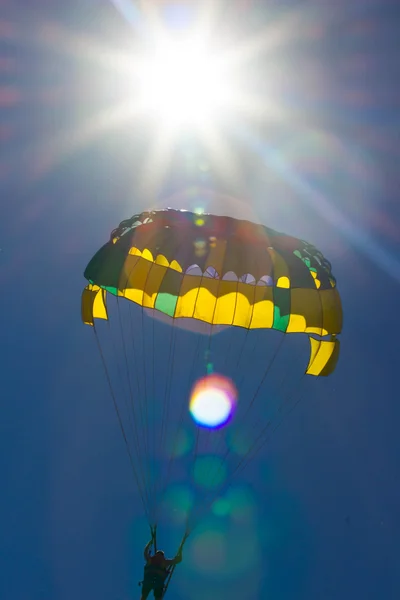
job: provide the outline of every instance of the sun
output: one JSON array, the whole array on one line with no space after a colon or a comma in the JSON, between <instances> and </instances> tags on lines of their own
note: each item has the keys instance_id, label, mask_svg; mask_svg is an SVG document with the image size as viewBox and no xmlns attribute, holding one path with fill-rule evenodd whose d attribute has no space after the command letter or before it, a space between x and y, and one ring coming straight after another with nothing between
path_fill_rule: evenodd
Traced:
<instances>
[{"instance_id":1,"label":"sun","mask_svg":"<svg viewBox=\"0 0 400 600\"><path fill-rule=\"evenodd\" d=\"M211 9L213 3L204 3L204 12L189 25L179 29L170 28L155 10L138 14L138 22L133 36L114 45L92 40L85 35L73 35L60 29L52 30L49 41L76 55L78 62L88 59L102 68L87 67L85 85L96 92L96 108L79 127L66 129L42 144L43 169L50 169L58 162L81 147L114 131L118 131L120 143L117 148L124 157L133 140L138 140L138 148L143 149L138 186L145 197L157 196L176 153L191 145L207 157L207 163L212 164L214 174L239 188L243 185L241 158L236 152L232 143L233 136L241 136L240 143L251 144L246 137L247 132L262 121L275 122L285 120L285 111L279 96L279 85L275 94L274 70L263 69L262 86L252 71L266 52L269 56L268 65L273 66L277 32L273 36L264 31L259 35L236 40L235 35L219 27L218 20Z\"/></svg>"},{"instance_id":2,"label":"sun","mask_svg":"<svg viewBox=\"0 0 400 600\"><path fill-rule=\"evenodd\" d=\"M151 52L144 56L137 66L136 93L143 111L169 128L173 129L210 127L233 109L233 100L235 96L235 83L228 65L208 43L206 39L189 35L178 39L165 36L158 40Z\"/></svg>"}]
</instances>

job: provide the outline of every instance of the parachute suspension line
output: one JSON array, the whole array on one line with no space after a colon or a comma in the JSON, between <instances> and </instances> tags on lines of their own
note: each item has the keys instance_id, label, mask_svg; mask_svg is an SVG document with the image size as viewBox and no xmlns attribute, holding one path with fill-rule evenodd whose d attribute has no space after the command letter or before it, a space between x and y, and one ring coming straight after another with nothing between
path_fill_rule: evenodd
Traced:
<instances>
[{"instance_id":1,"label":"parachute suspension line","mask_svg":"<svg viewBox=\"0 0 400 600\"><path fill-rule=\"evenodd\" d=\"M211 352L212 330L213 325L210 322L210 328L209 330L205 355L206 360L205 369L206 374L211 374L213 371L213 367L211 359ZM192 460L192 469L195 470L197 465L198 457L198 452L200 433L200 428L198 425L196 428L197 432L196 439L196 443L194 449ZM210 450L210 445L211 431L208 427L204 433L204 452L209 454ZM213 321L215 312L215 306L214 311L212 316L211 321Z\"/></svg>"},{"instance_id":2,"label":"parachute suspension line","mask_svg":"<svg viewBox=\"0 0 400 600\"><path fill-rule=\"evenodd\" d=\"M159 443L159 452L161 453L164 445L164 441L166 434L167 423L168 413L168 402L170 398L170 392L172 377L173 366L174 362L173 360L176 342L176 333L175 320L173 320L171 327L171 332L169 346L167 368L167 375L165 389L164 394L162 414L161 425L161 429Z\"/></svg>"},{"instance_id":3,"label":"parachute suspension line","mask_svg":"<svg viewBox=\"0 0 400 600\"><path fill-rule=\"evenodd\" d=\"M252 347L249 352L248 360L252 363L255 359L256 353L261 342L263 333L265 333L265 330L259 329L253 333L256 333L257 337L254 342ZM235 372L240 372L239 368L240 362L242 358L244 350L244 344L238 358L235 369ZM243 382L245 378L245 375L242 375L240 380L238 384L238 388L241 389ZM250 330L248 328L246 331L246 340Z\"/></svg>"},{"instance_id":4,"label":"parachute suspension line","mask_svg":"<svg viewBox=\"0 0 400 600\"><path fill-rule=\"evenodd\" d=\"M238 372L239 364L244 351L249 334L249 328L246 328L244 337L240 346L240 350L237 357L236 362L236 366L234 369L234 373ZM222 450L221 446L223 442L223 434L221 429L218 436L215 436L217 440L217 445L216 449L218 455ZM232 354L233 349L235 345L231 343L229 350L225 356L223 373L229 363L228 357ZM237 286L235 300L235 306L234 310L233 319L234 321L237 305L237 295L239 287L239 280ZM219 468L215 476L216 477L225 461L222 457L220 463ZM254 306L253 308L249 324L250 325L253 317L254 311ZM256 292L256 288L254 288L254 296L253 301L254 301ZM257 344L257 341L256 341L253 348L253 352ZM216 304L214 308L213 319L215 314ZM211 344L211 334L210 336L209 344ZM231 329L237 329L234 325ZM242 380L243 382L244 377L243 375ZM219 288L220 281L218 286ZM208 433L210 434L210 430Z\"/></svg>"},{"instance_id":5,"label":"parachute suspension line","mask_svg":"<svg viewBox=\"0 0 400 600\"><path fill-rule=\"evenodd\" d=\"M168 575L166 580L165 580L163 592L162 596L162 600L165 596L167 591L172 577L174 572L177 565L175 563L171 568ZM190 534L188 530L186 530L183 537L179 547L178 550L177 555L179 555L182 551L187 538L188 538L189 534Z\"/></svg>"},{"instance_id":6,"label":"parachute suspension line","mask_svg":"<svg viewBox=\"0 0 400 600\"><path fill-rule=\"evenodd\" d=\"M150 450L150 440L151 434L149 425L148 410L149 403L148 398L147 365L146 343L145 326L145 317L143 307L140 312L141 316L142 352L140 352L143 363L143 384L144 392L143 399L140 393L138 398L142 422L142 428L144 444L144 453L148 463L151 455ZM153 519L155 515L155 502L154 487L155 477L151 469L143 469L147 475L148 495L150 503L150 513ZM154 349L153 347L152 360L153 388L153 394L152 401L154 407ZM145 288L149 277L155 264L152 264L147 274L144 284L143 291ZM132 319L132 312L130 312L131 320L132 341L136 336L133 326ZM136 374L139 363L136 359ZM153 427L153 438L155 438L154 425ZM155 452L152 456L155 457Z\"/></svg>"},{"instance_id":7,"label":"parachute suspension line","mask_svg":"<svg viewBox=\"0 0 400 600\"><path fill-rule=\"evenodd\" d=\"M147 502L150 502L148 477L142 457L145 449L145 441L143 437L146 431L144 425L142 404L137 369L135 368L136 360L128 359L128 343L125 337L132 340L132 351L134 357L136 349L132 336L124 329L121 314L121 309L118 297L117 300L117 310L118 314L122 348L125 362L126 376L129 386L131 404L131 413L128 413L129 421L131 423L131 414L134 422L136 447L137 455L136 459L146 493ZM124 304L130 317L130 330L133 331L132 317L130 311L130 304L124 300L121 304ZM136 396L133 392L131 369L135 375L137 390ZM152 514L148 510L150 518ZM137 413L139 411L140 421Z\"/></svg>"},{"instance_id":8,"label":"parachute suspension line","mask_svg":"<svg viewBox=\"0 0 400 600\"><path fill-rule=\"evenodd\" d=\"M103 367L107 381L120 428L125 444L131 466L133 475L141 498L144 511L147 518L149 521L149 516L143 492L141 488L137 472L134 463L126 434L112 385L110 376L105 359L95 324L93 324L96 342L100 355Z\"/></svg>"},{"instance_id":9,"label":"parachute suspension line","mask_svg":"<svg viewBox=\"0 0 400 600\"><path fill-rule=\"evenodd\" d=\"M171 452L168 462L167 469L167 475L165 481L161 486L159 491L160 496L164 494L170 481L172 466L174 458L175 450L177 444L179 431L181 430L184 418L186 405L186 400L189 393L185 394L182 394L182 400L179 413L178 425L175 430L173 449ZM198 362L198 358L200 347L201 336L197 336L197 343L192 362L187 382L188 392L191 386L195 369ZM167 393L168 393L167 410L169 409L170 404L171 388L172 386L170 377ZM197 428L196 444L195 445L194 456L197 457L197 452L199 432L199 428ZM174 340L174 347L172 352L174 352L176 343L176 337ZM174 366L171 367L171 378L173 375L173 370Z\"/></svg>"},{"instance_id":10,"label":"parachute suspension line","mask_svg":"<svg viewBox=\"0 0 400 600\"><path fill-rule=\"evenodd\" d=\"M216 304L215 303L213 314L211 320L210 327L208 335L207 346L205 353L206 363L206 373L210 372L209 371L209 365L211 364L212 367L212 362L210 361L211 357L211 345L213 329L213 322L216 308ZM218 286L217 291L219 287L220 286Z\"/></svg>"},{"instance_id":11,"label":"parachute suspension line","mask_svg":"<svg viewBox=\"0 0 400 600\"><path fill-rule=\"evenodd\" d=\"M295 409L304 397L306 391L304 391L298 395L296 400L296 392L306 377L306 373L303 373L299 379L279 404L273 416L262 429L253 443L246 453L241 459L231 474L230 479L237 473L241 473L251 459L252 460L269 441L277 429L281 426L283 422ZM271 429L270 427L278 413L281 415L279 419ZM287 405L293 397L295 400L291 405ZM288 408L282 415L282 412L286 405ZM316 380L321 379L317 375Z\"/></svg>"},{"instance_id":12,"label":"parachute suspension line","mask_svg":"<svg viewBox=\"0 0 400 600\"><path fill-rule=\"evenodd\" d=\"M144 426L143 430L144 438L144 448L148 464L150 457L149 444L149 439L150 435L149 430L148 407L148 393L147 370L146 338L145 331L144 310L140 309L141 327L141 335L142 339L141 354L143 361L143 378L144 396L143 400L144 412ZM151 493L152 481L152 470L151 467L147 470L147 475L149 490L150 508L150 512L153 518L154 504L155 502L154 497Z\"/></svg>"},{"instance_id":13,"label":"parachute suspension line","mask_svg":"<svg viewBox=\"0 0 400 600\"><path fill-rule=\"evenodd\" d=\"M145 339L146 339L145 333L144 314L143 308L141 311L141 320L142 342L142 352L141 352L143 359L144 386L144 411L145 433L145 442L147 456L149 452L148 435L148 398L147 374L146 345Z\"/></svg>"},{"instance_id":14,"label":"parachute suspension line","mask_svg":"<svg viewBox=\"0 0 400 600\"><path fill-rule=\"evenodd\" d=\"M240 345L240 349L236 360L236 364L234 368L234 372L238 372L239 365L244 352L245 346L246 348L247 341L249 337L249 333L250 329L246 329L245 332L244 338L242 344ZM255 349L257 345L257 340L253 344L252 355L255 351Z\"/></svg>"},{"instance_id":15,"label":"parachute suspension line","mask_svg":"<svg viewBox=\"0 0 400 600\"><path fill-rule=\"evenodd\" d=\"M241 418L242 422L249 415L257 397L261 391L262 387L276 360L282 347L283 342L286 336L283 334L272 356L267 365L263 375L255 391L252 396L250 403L247 407L245 413ZM210 488L212 490L219 474L223 466L227 461L232 452L229 447L221 457L211 482ZM221 490L216 491L210 491L205 497L204 502L208 510ZM224 440L221 429L219 433L219 445L216 452L217 455L221 454L223 449L222 446ZM237 470L237 465L225 483L224 488L227 489L231 484L232 476ZM250 454L254 444L252 444L240 461L240 464L245 462L248 464L248 459L246 462L246 456ZM271 425L269 420L269 424L263 429L266 429ZM195 523L198 523L199 519L196 519ZM197 525L195 524L192 529Z\"/></svg>"},{"instance_id":16,"label":"parachute suspension line","mask_svg":"<svg viewBox=\"0 0 400 600\"><path fill-rule=\"evenodd\" d=\"M269 419L267 423L262 429L253 443L246 453L241 459L230 476L230 480L236 472L240 472L243 470L248 462L255 457L265 444L269 441L273 434L282 424L284 419L293 412L304 396L306 392L305 390L297 396L297 391L307 376L305 371L296 383L288 391L286 395L282 400L277 407L274 415ZM270 429L274 419L279 413L281 416L274 426ZM321 379L319 375L314 379L318 380ZM294 398L295 402L288 404ZM286 411L282 413L285 409L285 407L288 407Z\"/></svg>"},{"instance_id":17,"label":"parachute suspension line","mask_svg":"<svg viewBox=\"0 0 400 600\"><path fill-rule=\"evenodd\" d=\"M274 419L274 417L271 418L261 431L254 442L239 461L229 475L224 487L225 491L231 486L233 478L236 474L239 474L270 440L275 431L282 425L284 419L293 412L304 396L304 393L298 397L297 401L293 404L291 406L287 412L281 416L279 420L271 430L270 426ZM210 499L210 493L206 498L201 515L194 521L190 529L191 533L195 529L201 520L202 516L209 511L216 497L215 493ZM283 405L289 398L285 398L277 409L274 416L276 416L278 412L280 412ZM306 375L304 372L299 381L299 385ZM290 397L291 397L295 394L293 393Z\"/></svg>"},{"instance_id":18,"label":"parachute suspension line","mask_svg":"<svg viewBox=\"0 0 400 600\"><path fill-rule=\"evenodd\" d=\"M172 446L172 450L168 461L167 470L167 474L164 482L161 486L160 495L163 495L167 488L170 482L172 464L176 451L178 440L178 434L182 427L185 413L185 406L186 408L185 400L183 400L181 406L179 418L177 427L175 431L174 440ZM200 343L201 337L200 334L197 338L197 342L193 360L189 373L188 378L186 389L190 388L194 373L195 368L198 361L199 352L200 348Z\"/></svg>"},{"instance_id":19,"label":"parachute suspension line","mask_svg":"<svg viewBox=\"0 0 400 600\"><path fill-rule=\"evenodd\" d=\"M224 356L223 362L221 364L220 372L223 373L228 370L228 366L230 363L230 357L233 351L232 344L229 344L229 347L226 352ZM232 325L231 329L235 329ZM228 332L226 332L227 336Z\"/></svg>"},{"instance_id":20,"label":"parachute suspension line","mask_svg":"<svg viewBox=\"0 0 400 600\"><path fill-rule=\"evenodd\" d=\"M144 419L144 414L142 397L142 393L138 371L139 360L138 355L140 356L140 352L137 348L135 341L137 338L134 328L132 309L133 311L132 303L128 302L128 307L130 329L130 333L129 337L132 343L132 368L134 372L136 381L137 391L135 402L138 405L140 418L140 428L143 433L146 429L146 422ZM142 467L143 479L145 482L145 476L146 470L140 461L141 449L139 444L138 462Z\"/></svg>"},{"instance_id":21,"label":"parachute suspension line","mask_svg":"<svg viewBox=\"0 0 400 600\"><path fill-rule=\"evenodd\" d=\"M243 417L243 419L248 415L268 375L278 356L286 336L287 335L283 334L280 341L276 348L275 352L273 354L271 359L268 364L264 373L252 397L252 399L246 410L245 414Z\"/></svg>"},{"instance_id":22,"label":"parachute suspension line","mask_svg":"<svg viewBox=\"0 0 400 600\"><path fill-rule=\"evenodd\" d=\"M196 439L192 455L192 472L196 469L197 462L199 458L199 451L200 437L203 437L202 446L202 454L213 453L211 441L212 439L214 447L215 445L214 439L218 443L222 436L222 432L213 431L208 427L205 432L198 426L196 429ZM212 326L211 324L206 353L207 362L211 359L212 353L211 342L212 344ZM187 519L187 530L189 530L189 522L192 515L188 514ZM213 474L216 476L219 470L222 466L222 462L218 465L217 472ZM207 363L206 368L207 373L211 372ZM204 433L204 435L200 434ZM226 361L226 354L225 359Z\"/></svg>"},{"instance_id":23,"label":"parachute suspension line","mask_svg":"<svg viewBox=\"0 0 400 600\"><path fill-rule=\"evenodd\" d=\"M154 551L157 552L157 526L155 525L153 529L152 527L152 535L153 541Z\"/></svg>"},{"instance_id":24,"label":"parachute suspension line","mask_svg":"<svg viewBox=\"0 0 400 600\"><path fill-rule=\"evenodd\" d=\"M231 479L235 473L241 472L248 462L255 457L262 448L271 438L274 432L281 426L284 419L293 412L304 396L305 392L300 394L296 401L291 405L286 413L281 416L281 417L272 429L268 431L272 421L271 419L263 428L252 445L236 466L230 476ZM275 414L281 411L282 407L286 404L288 400L294 396L294 392L291 394L289 393L288 397L282 401ZM299 385L306 375L304 373L299 380Z\"/></svg>"},{"instance_id":25,"label":"parachute suspension line","mask_svg":"<svg viewBox=\"0 0 400 600\"><path fill-rule=\"evenodd\" d=\"M165 392L165 404L166 410L165 419L163 419L163 423L164 427L163 432L162 444L163 446L168 432L169 415L171 400L171 392L173 385L173 379L175 368L176 361L175 360L175 355L177 344L179 343L179 339L177 342L177 336L180 334L177 331L177 327L174 319L174 328L173 339L171 349L171 361L169 371L169 375Z\"/></svg>"},{"instance_id":26,"label":"parachute suspension line","mask_svg":"<svg viewBox=\"0 0 400 600\"><path fill-rule=\"evenodd\" d=\"M139 465L141 464L140 459L141 453L141 449L139 437L137 418L136 414L134 396L132 387L131 374L128 361L127 348L122 321L119 300L117 296L117 309L120 332L121 338L121 342L126 371L126 378L128 385L130 404L132 412L133 422L133 426L132 423L131 414L128 407L128 403L126 399L126 395L124 394L126 406L127 406L128 418L132 431L134 443L136 447L137 457L137 461ZM146 489L148 489L146 482L146 476L145 469L141 469L143 482Z\"/></svg>"},{"instance_id":27,"label":"parachute suspension line","mask_svg":"<svg viewBox=\"0 0 400 600\"><path fill-rule=\"evenodd\" d=\"M161 452L164 442L164 438L166 434L167 418L168 418L170 398L173 374L173 370L175 362L174 359L173 361L176 342L176 319L172 315L172 323L169 350L168 367L167 380L165 388L161 429L160 442L159 447ZM180 255L181 251L184 252L185 248L182 242L177 249L177 254ZM183 277L182 277L179 288L179 298L183 283Z\"/></svg>"},{"instance_id":28,"label":"parachute suspension line","mask_svg":"<svg viewBox=\"0 0 400 600\"><path fill-rule=\"evenodd\" d=\"M200 428L201 427L197 426L196 431L196 436L195 443L193 449L191 463L191 469L193 473L195 470L198 458L198 454L200 435ZM188 526L190 515L191 510L189 509L187 514L186 521L186 529L188 529ZM193 511L193 506L192 509Z\"/></svg>"},{"instance_id":29,"label":"parachute suspension line","mask_svg":"<svg viewBox=\"0 0 400 600\"><path fill-rule=\"evenodd\" d=\"M166 383L164 391L164 397L161 422L161 430L159 438L159 452L162 453L168 433L168 427L171 398L172 381L173 379L175 363L174 359L177 342L177 328L174 318L170 327L171 332L169 346L167 368L167 374ZM162 475L158 481L155 494L158 498L165 490L162 485ZM171 454L170 461L172 461L173 457Z\"/></svg>"},{"instance_id":30,"label":"parachute suspension line","mask_svg":"<svg viewBox=\"0 0 400 600\"><path fill-rule=\"evenodd\" d=\"M128 420L131 432L131 443L129 443L129 438L127 434L126 437L130 450L133 444L133 451L135 451L135 440L136 442L136 464L138 465L136 471L140 476L142 487L142 494L147 496L147 490L145 480L145 475L143 466L140 461L139 446L137 429L134 430L126 394L122 389L122 393L125 400L125 404L128 416ZM113 355L117 357L116 363L117 367L118 380L122 388L124 380L122 367L118 359L120 355L119 348L116 347L115 335L118 332L112 326L113 320L111 320L110 315L107 321L107 325L114 352ZM117 398L118 394L114 390L114 385L113 390L114 397L118 405ZM110 374L110 382L112 386L112 379ZM121 416L121 421L123 424L124 420ZM120 340L118 340L120 347L121 343ZM100 338L98 337L98 341L100 342ZM125 428L125 433L128 433ZM117 311L118 309L118 303L117 305ZM136 432L136 438L135 435L135 430Z\"/></svg>"},{"instance_id":31,"label":"parachute suspension line","mask_svg":"<svg viewBox=\"0 0 400 600\"><path fill-rule=\"evenodd\" d=\"M198 454L200 435L200 427L196 427L196 437L194 446L192 454L191 467L192 473L195 470L198 458ZM193 528L189 526L191 516L194 509L193 505L188 511L186 518L186 532L191 531L192 531Z\"/></svg>"},{"instance_id":32,"label":"parachute suspension line","mask_svg":"<svg viewBox=\"0 0 400 600\"><path fill-rule=\"evenodd\" d=\"M215 302L211 320L206 354L207 358L206 370L207 374L213 371L208 370L211 363L211 369L213 369L212 361L210 364L211 348L213 325L216 310L217 306L217 302ZM211 453L211 446L210 442L211 436L211 431L212 430L208 429L206 434L205 447L205 452ZM237 303L237 294L239 286L239 280L237 283L235 301L234 316L236 311ZM197 461L198 455L197 457L198 435L196 442L196 454L194 460L193 467L195 468ZM222 279L218 280L216 295L218 295ZM231 346L225 356L224 361L226 365L226 363L228 354L230 354L232 350ZM215 434L212 439L216 440L215 439ZM224 369L221 369L222 374ZM218 443L218 436L217 438L217 445ZM220 439L222 437L220 433Z\"/></svg>"},{"instance_id":33,"label":"parachute suspension line","mask_svg":"<svg viewBox=\"0 0 400 600\"><path fill-rule=\"evenodd\" d=\"M139 383L138 367L139 363L137 351L135 343L135 337L137 340L137 334L134 329L132 311L132 302L128 300L129 309L131 336L134 358L133 363L136 377L138 393L137 398L141 420L141 429L143 441L143 453L149 461L150 455L150 432L148 416L148 395L147 382L146 361L147 363L145 337L144 314L143 308L141 311L141 321L142 351L138 353L143 362L143 371L144 375L143 380L143 395ZM150 513L153 517L155 495L151 493L155 478L152 478L151 470L147 470L143 465L144 474L147 475L147 483L148 495L150 506ZM146 277L145 285L152 269L154 265L152 264ZM154 403L154 380L153 382L153 405ZM154 373L154 353L153 355L153 375ZM153 429L153 436L155 440L154 427ZM127 277L130 277L132 270Z\"/></svg>"},{"instance_id":34,"label":"parachute suspension line","mask_svg":"<svg viewBox=\"0 0 400 600\"><path fill-rule=\"evenodd\" d=\"M211 320L206 349L205 353L205 357L206 361L205 368L206 375L214 373L214 367L212 359L211 343L212 341L212 322L214 318L216 307L215 303ZM196 469L198 458L198 450L200 434L200 428L201 427L197 426L197 432L195 448L194 450L192 467L193 471ZM211 438L211 431L208 427L204 436L204 453L211 453L211 446L210 442ZM217 295L220 283L220 281L217 288Z\"/></svg>"},{"instance_id":35,"label":"parachute suspension line","mask_svg":"<svg viewBox=\"0 0 400 600\"><path fill-rule=\"evenodd\" d=\"M283 345L286 338L286 334L282 333L282 334L273 354L267 365L267 366L260 380L256 389L253 393L244 413L241 418L242 424L246 421L245 428L249 429L249 426L253 432L253 427L251 423L249 425L249 419L252 414L252 409L270 373L272 368L276 362L281 351ZM243 376L240 383L240 388L242 385L244 380Z\"/></svg>"},{"instance_id":36,"label":"parachute suspension line","mask_svg":"<svg viewBox=\"0 0 400 600\"><path fill-rule=\"evenodd\" d=\"M215 303L213 314L211 320L206 353L207 360L206 369L207 373L209 373L209 363L211 355L212 330L216 307ZM196 443L193 454L192 470L195 470L198 458L198 450L200 435L200 427L197 427ZM211 436L211 430L207 429L205 436L204 451L206 453L211 453L211 446L210 442ZM217 448L218 446L218 441L221 445L222 432L219 432L219 436L214 434L218 433L214 431L212 439L217 439ZM222 459L219 463L215 473L214 474L214 481L222 467L224 460ZM232 346L231 344L228 351L225 355L224 360L225 366L227 361L227 357L232 351ZM189 519L191 515L188 514L187 519L187 528L189 525ZM247 338L247 334L242 342L244 347ZM221 281L220 279L217 289L217 295ZM225 371L222 367L221 372ZM236 309L236 300L234 313ZM220 452L216 452L217 456Z\"/></svg>"},{"instance_id":37,"label":"parachute suspension line","mask_svg":"<svg viewBox=\"0 0 400 600\"><path fill-rule=\"evenodd\" d=\"M172 329L169 348L168 370L168 374L164 397L163 410L161 425L160 448L160 452L164 444L164 439L166 435L166 431L168 420L168 416L170 404L173 375L175 364L174 357L176 342L176 319L172 316L172 324L171 329ZM194 305L196 305L200 289L199 285L196 298ZM183 283L183 278L182 278L179 290L179 295L181 291ZM185 397L182 401L183 405L182 410L184 410Z\"/></svg>"},{"instance_id":38,"label":"parachute suspension line","mask_svg":"<svg viewBox=\"0 0 400 600\"><path fill-rule=\"evenodd\" d=\"M265 369L264 373L254 393L253 394L250 402L247 406L244 415L241 416L242 424L250 413L255 401L258 396L265 381L278 355L283 343L285 335L282 337ZM227 449L221 459L219 467L214 477L214 482L219 473L223 465L227 460L231 454L231 450ZM217 451L219 455L222 451L222 446L224 438L223 438L222 429L219 436L219 445ZM242 378L240 385L242 384L244 378Z\"/></svg>"},{"instance_id":39,"label":"parachute suspension line","mask_svg":"<svg viewBox=\"0 0 400 600\"><path fill-rule=\"evenodd\" d=\"M286 334L282 333L281 337L272 356L262 377L255 391L249 404L246 409L245 413L242 418L243 420L250 416L251 409L254 405L256 400L259 395L264 384L267 378L270 373L273 366L277 360L283 345L286 338ZM278 390L281 389L282 383L278 386ZM275 410L275 414L279 411L279 407ZM269 423L273 418L273 417L269 418ZM241 384L243 381L242 377Z\"/></svg>"},{"instance_id":40,"label":"parachute suspension line","mask_svg":"<svg viewBox=\"0 0 400 600\"><path fill-rule=\"evenodd\" d=\"M200 427L197 425L196 441L193 453L192 467L192 471L195 470L198 458L198 449L200 437ZM222 430L218 431L213 431L213 440L217 439L217 443L215 455L217 456L220 454L219 447L223 441L223 437ZM210 442L211 434L211 430L208 428L205 434L204 447L203 449L206 454L211 452L211 446ZM212 324L208 338L207 351L207 360L209 360L211 353ZM221 458L217 467L216 468L212 482L214 482L224 463L224 458ZM192 514L189 513L187 517L187 530L189 527L189 522L196 523L193 513L193 508L192 510ZM232 353L233 344L229 344L229 349L224 359L225 367L227 362L227 355ZM196 525L190 525L190 531L192 531ZM221 374L225 370L221 365ZM243 342L244 346L247 337L246 335ZM206 495L206 499L208 498L211 492Z\"/></svg>"},{"instance_id":41,"label":"parachute suspension line","mask_svg":"<svg viewBox=\"0 0 400 600\"><path fill-rule=\"evenodd\" d=\"M199 457L199 453L200 435L202 439L202 453L206 454L211 453L211 439L215 439L216 432L211 432L211 429L207 428L205 432L198 424L196 427L196 436L191 459L191 468L192 472L195 472ZM213 330L213 322L216 308L216 304L211 319L210 327L206 344L205 357L205 371L206 375L213 373L212 351L211 346ZM187 516L187 523L189 523L190 515L190 510ZM193 506L192 511L196 508ZM211 433L215 434L212 437Z\"/></svg>"},{"instance_id":42,"label":"parachute suspension line","mask_svg":"<svg viewBox=\"0 0 400 600\"><path fill-rule=\"evenodd\" d=\"M232 369L228 369L229 360L228 362L225 357L225 369L221 372L228 371L228 376L232 379L234 379L234 374L240 372L239 368L240 362L244 352L247 341L249 338L249 329L246 329L245 334L241 343L235 367ZM220 430L218 438L219 444L217 447L217 452L220 453L223 449L221 447L223 443L223 430ZM255 351L259 342L259 336L254 343L253 347L251 351L249 360L252 361ZM237 387L240 391L245 377L242 376L241 380ZM234 347L234 344L230 344L230 349ZM222 464L224 461L222 458Z\"/></svg>"},{"instance_id":43,"label":"parachute suspension line","mask_svg":"<svg viewBox=\"0 0 400 600\"><path fill-rule=\"evenodd\" d=\"M152 381L152 400L151 405L152 415L153 421L156 411L156 405L155 398L156 394L155 377L156 354L155 335L155 318L151 319L152 327ZM152 455L155 459L156 453L156 429L154 425L151 432L152 434ZM155 475L153 478L152 495L154 499L156 498L157 478ZM157 503L154 508L154 517L156 523L157 511Z\"/></svg>"},{"instance_id":44,"label":"parachute suspension line","mask_svg":"<svg viewBox=\"0 0 400 600\"><path fill-rule=\"evenodd\" d=\"M220 448L224 438L222 430L218 432L207 429L205 436L204 445L203 449L205 453L212 453L217 456L221 454ZM207 362L210 360L211 353L212 331L214 317L216 308L216 303L215 306L211 321L206 354L207 358ZM197 427L196 443L193 455L193 460L192 469L195 470L198 457L198 449L200 434L200 428ZM221 373L225 372L227 361L229 365L228 356L232 354L234 344L230 344L229 349L224 358L224 367L221 367ZM225 458L221 457L219 462L214 472L214 476L212 480L214 482L225 462ZM237 359L237 365L238 365L248 338L248 329L247 329L241 345L241 350ZM237 307L237 297L236 295L234 315ZM215 451L212 452L211 443L212 439ZM208 363L205 367L208 373ZM237 329L233 325L232 329ZM219 280L218 287L219 289L220 282Z\"/></svg>"},{"instance_id":45,"label":"parachute suspension line","mask_svg":"<svg viewBox=\"0 0 400 600\"><path fill-rule=\"evenodd\" d=\"M129 337L132 343L132 362L135 366L139 364L138 354L138 350L136 346L135 340L137 337L135 331L133 322L132 309L132 303L128 302L129 321L130 329L130 335ZM138 367L134 369L137 389L137 403L139 407L140 416L141 424L141 428L144 429L145 425L143 414L143 410L141 398L142 396L140 383L140 379L138 373Z\"/></svg>"},{"instance_id":46,"label":"parachute suspension line","mask_svg":"<svg viewBox=\"0 0 400 600\"><path fill-rule=\"evenodd\" d=\"M152 364L151 368L152 372L151 377L152 383L151 388L151 412L152 426L149 431L150 437L150 444L153 450L151 450L154 463L153 465L152 488L151 494L154 505L153 517L154 523L157 523L157 519L158 505L157 501L158 497L157 491L158 479L159 473L156 472L156 462L157 434L157 430L155 417L156 413L156 403L155 399L156 395L156 380L155 376L156 366L156 350L154 326L154 317L151 324L152 332L151 338L152 342Z\"/></svg>"}]
</instances>

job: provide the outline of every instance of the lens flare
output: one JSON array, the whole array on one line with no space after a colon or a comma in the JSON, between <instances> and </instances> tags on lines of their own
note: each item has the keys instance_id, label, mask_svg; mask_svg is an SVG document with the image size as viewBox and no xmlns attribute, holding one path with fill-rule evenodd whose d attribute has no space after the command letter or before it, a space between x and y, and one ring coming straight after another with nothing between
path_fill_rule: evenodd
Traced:
<instances>
[{"instance_id":1,"label":"lens flare","mask_svg":"<svg viewBox=\"0 0 400 600\"><path fill-rule=\"evenodd\" d=\"M197 458L193 470L193 479L198 487L212 490L220 487L226 481L227 475L227 467L222 458L217 456L207 455L209 456L202 456Z\"/></svg>"},{"instance_id":2,"label":"lens flare","mask_svg":"<svg viewBox=\"0 0 400 600\"><path fill-rule=\"evenodd\" d=\"M237 399L237 391L235 386L229 378L213 373L207 375L196 382L191 392L189 408L190 413L195 422L200 426L212 429L217 429L222 427L230 421L233 415Z\"/></svg>"}]
</instances>

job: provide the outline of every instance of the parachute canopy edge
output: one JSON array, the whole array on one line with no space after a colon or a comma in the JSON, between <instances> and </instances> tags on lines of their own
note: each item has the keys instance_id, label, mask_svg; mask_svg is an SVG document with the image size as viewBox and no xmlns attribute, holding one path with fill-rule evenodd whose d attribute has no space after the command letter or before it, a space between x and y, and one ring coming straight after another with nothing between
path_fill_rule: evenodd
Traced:
<instances>
[{"instance_id":1,"label":"parachute canopy edge","mask_svg":"<svg viewBox=\"0 0 400 600\"><path fill-rule=\"evenodd\" d=\"M309 336L311 348L310 349L310 359L306 371L306 375L319 376L329 376L334 370L338 360L340 348L340 342L333 334L330 340L319 340Z\"/></svg>"},{"instance_id":2,"label":"parachute canopy edge","mask_svg":"<svg viewBox=\"0 0 400 600\"><path fill-rule=\"evenodd\" d=\"M108 320L108 316L106 304L106 290L105 290L97 285L89 284L83 290L81 301L81 312L82 320L85 324L93 326L95 318Z\"/></svg>"}]
</instances>

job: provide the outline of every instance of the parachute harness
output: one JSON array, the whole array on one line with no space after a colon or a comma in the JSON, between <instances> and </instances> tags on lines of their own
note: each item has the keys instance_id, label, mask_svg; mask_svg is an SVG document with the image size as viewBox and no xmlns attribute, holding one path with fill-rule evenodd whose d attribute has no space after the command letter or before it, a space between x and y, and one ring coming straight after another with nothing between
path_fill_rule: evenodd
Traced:
<instances>
[{"instance_id":1,"label":"parachute harness","mask_svg":"<svg viewBox=\"0 0 400 600\"><path fill-rule=\"evenodd\" d=\"M175 569L177 565L173 564L171 567L167 568L167 576L164 582L163 589L162 598L164 598L173 574ZM157 526L155 525L150 527L152 544L154 549L155 554L157 551ZM185 542L191 532L187 529L184 534L178 549L176 556L180 556L182 552ZM140 581L138 585L140 586L143 585L143 581Z\"/></svg>"}]
</instances>

